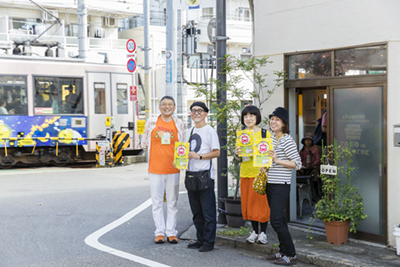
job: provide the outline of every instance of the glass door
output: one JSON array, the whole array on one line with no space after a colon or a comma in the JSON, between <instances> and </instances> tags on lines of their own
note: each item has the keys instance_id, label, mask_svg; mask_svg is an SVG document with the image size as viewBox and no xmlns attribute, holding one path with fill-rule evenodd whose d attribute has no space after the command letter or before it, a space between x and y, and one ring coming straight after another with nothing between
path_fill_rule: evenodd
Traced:
<instances>
[{"instance_id":1,"label":"glass door","mask_svg":"<svg viewBox=\"0 0 400 267\"><path fill-rule=\"evenodd\" d=\"M328 113L328 117L332 118L333 136L338 142L338 144L346 146L351 139L352 147L356 152L353 158L352 166L356 168L352 173L352 182L358 189L364 200L364 208L368 218L361 223L357 230L361 232L376 235L376 239L381 239L385 236L384 223L385 219L384 212L384 173L385 161L384 134L385 130L384 111L384 91L382 86L376 87L340 88L333 88L331 94L333 97L333 113L331 117Z\"/></svg>"}]
</instances>

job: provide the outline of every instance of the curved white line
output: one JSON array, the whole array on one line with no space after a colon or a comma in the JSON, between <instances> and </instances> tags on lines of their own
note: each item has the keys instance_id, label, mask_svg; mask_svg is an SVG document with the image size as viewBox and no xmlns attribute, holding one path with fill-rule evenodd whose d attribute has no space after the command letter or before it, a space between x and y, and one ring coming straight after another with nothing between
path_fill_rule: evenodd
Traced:
<instances>
[{"instance_id":1,"label":"curved white line","mask_svg":"<svg viewBox=\"0 0 400 267\"><path fill-rule=\"evenodd\" d=\"M112 248L99 243L98 239L105 234L131 219L145 209L151 205L151 198L146 201L138 207L134 209L115 221L109 224L88 236L85 240L85 243L90 246L101 251L136 262L147 266L156 267L171 267L166 265L153 261L137 256L118 250Z\"/></svg>"}]
</instances>

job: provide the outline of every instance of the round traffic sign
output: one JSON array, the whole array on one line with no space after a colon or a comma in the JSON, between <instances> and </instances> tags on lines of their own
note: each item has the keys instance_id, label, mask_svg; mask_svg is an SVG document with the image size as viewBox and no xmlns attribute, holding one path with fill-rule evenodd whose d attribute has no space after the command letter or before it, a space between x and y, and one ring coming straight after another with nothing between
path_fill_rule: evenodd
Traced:
<instances>
[{"instance_id":1,"label":"round traffic sign","mask_svg":"<svg viewBox=\"0 0 400 267\"><path fill-rule=\"evenodd\" d=\"M127 68L129 72L134 72L136 68L136 63L134 59L129 59L127 63Z\"/></svg>"},{"instance_id":2,"label":"round traffic sign","mask_svg":"<svg viewBox=\"0 0 400 267\"><path fill-rule=\"evenodd\" d=\"M136 49L136 44L134 40L133 39L129 39L126 44L127 51L131 53L133 53Z\"/></svg>"}]
</instances>

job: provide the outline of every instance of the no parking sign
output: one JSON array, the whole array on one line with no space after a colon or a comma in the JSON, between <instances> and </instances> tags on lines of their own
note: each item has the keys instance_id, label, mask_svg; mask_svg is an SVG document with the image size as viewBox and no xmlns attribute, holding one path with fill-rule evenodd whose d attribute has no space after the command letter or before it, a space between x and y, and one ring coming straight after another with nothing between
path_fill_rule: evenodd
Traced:
<instances>
[{"instance_id":1,"label":"no parking sign","mask_svg":"<svg viewBox=\"0 0 400 267\"><path fill-rule=\"evenodd\" d=\"M136 63L134 59L129 59L127 63L127 68L130 73L131 71L131 73L135 71L136 67Z\"/></svg>"}]
</instances>

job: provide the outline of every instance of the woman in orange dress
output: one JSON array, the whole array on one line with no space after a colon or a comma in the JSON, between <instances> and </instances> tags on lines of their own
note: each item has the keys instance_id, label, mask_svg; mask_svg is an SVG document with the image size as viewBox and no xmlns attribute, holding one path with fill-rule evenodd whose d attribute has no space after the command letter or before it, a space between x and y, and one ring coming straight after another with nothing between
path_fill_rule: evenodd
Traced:
<instances>
[{"instance_id":1,"label":"woman in orange dress","mask_svg":"<svg viewBox=\"0 0 400 267\"><path fill-rule=\"evenodd\" d=\"M253 231L247 239L247 243L254 243L265 244L268 242L266 232L267 225L270 218L270 210L266 195L260 195L254 191L252 185L255 178L259 172L259 167L253 167L253 157L242 157L242 161L240 169L240 181L241 203L242 215L244 220L248 220L252 222ZM255 138L262 138L262 129L257 126L261 121L261 115L260 110L256 107L251 105L244 108L241 115L241 123L245 126L247 130L252 130ZM236 155L241 155L242 153L241 149L238 146L235 151ZM267 138L272 136L269 132L265 130ZM259 222L261 227L259 228Z\"/></svg>"}]
</instances>

